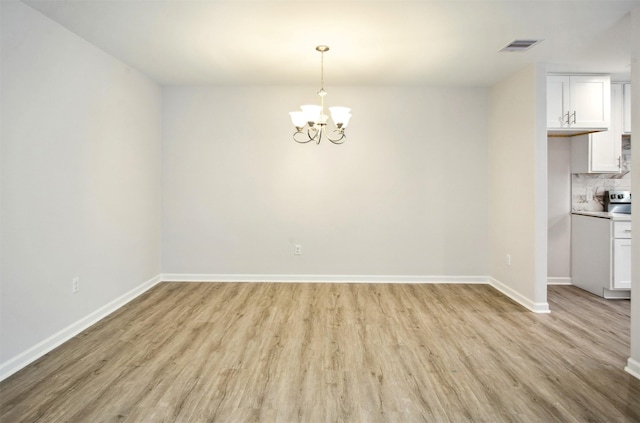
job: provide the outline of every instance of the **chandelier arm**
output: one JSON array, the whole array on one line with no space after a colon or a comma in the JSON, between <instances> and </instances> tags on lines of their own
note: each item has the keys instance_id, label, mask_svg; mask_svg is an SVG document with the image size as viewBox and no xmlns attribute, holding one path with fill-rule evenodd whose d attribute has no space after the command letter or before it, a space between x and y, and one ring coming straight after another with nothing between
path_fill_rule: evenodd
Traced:
<instances>
[{"instance_id":1,"label":"chandelier arm","mask_svg":"<svg viewBox=\"0 0 640 423\"><path fill-rule=\"evenodd\" d=\"M343 144L346 140L346 135L344 131L338 130L334 130L334 132L338 132L340 135L340 137L336 139L332 139L327 133L326 137L327 139L334 144Z\"/></svg>"},{"instance_id":2,"label":"chandelier arm","mask_svg":"<svg viewBox=\"0 0 640 423\"><path fill-rule=\"evenodd\" d=\"M315 135L312 137L311 138L310 131L311 133L311 128L309 129L308 134L310 140L314 140L318 146L322 138L323 132L323 127L322 125L317 129L315 129Z\"/></svg>"},{"instance_id":3,"label":"chandelier arm","mask_svg":"<svg viewBox=\"0 0 640 423\"><path fill-rule=\"evenodd\" d=\"M313 140L312 138L308 136L308 139L304 140L305 139L299 140L301 139L296 138L296 135L301 134L305 135L304 134L302 131L296 131L293 135L293 140L298 143L302 143L303 144L308 143Z\"/></svg>"}]
</instances>

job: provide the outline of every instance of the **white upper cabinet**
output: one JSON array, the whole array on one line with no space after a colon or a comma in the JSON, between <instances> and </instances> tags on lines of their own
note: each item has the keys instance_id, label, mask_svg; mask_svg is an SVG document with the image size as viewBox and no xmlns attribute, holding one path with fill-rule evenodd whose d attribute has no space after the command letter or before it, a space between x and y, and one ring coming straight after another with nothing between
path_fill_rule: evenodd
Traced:
<instances>
[{"instance_id":1,"label":"white upper cabinet","mask_svg":"<svg viewBox=\"0 0 640 423\"><path fill-rule=\"evenodd\" d=\"M571 173L619 173L621 170L621 139L616 141L610 131L592 133L579 135L571 137Z\"/></svg>"},{"instance_id":2,"label":"white upper cabinet","mask_svg":"<svg viewBox=\"0 0 640 423\"><path fill-rule=\"evenodd\" d=\"M607 130L610 124L610 77L606 75L547 75L547 126L549 135L570 135Z\"/></svg>"},{"instance_id":3,"label":"white upper cabinet","mask_svg":"<svg viewBox=\"0 0 640 423\"><path fill-rule=\"evenodd\" d=\"M589 134L591 144L590 165L589 172L594 172L619 173L621 170L621 138L616 139L615 134L610 131L606 131Z\"/></svg>"},{"instance_id":4,"label":"white upper cabinet","mask_svg":"<svg viewBox=\"0 0 640 423\"><path fill-rule=\"evenodd\" d=\"M572 157L571 169L572 173L617 173L621 172L622 118L622 84L611 84L611 91L610 100L613 112L611 118L611 125L609 130L576 136L572 137L572 149L571 153Z\"/></svg>"},{"instance_id":5,"label":"white upper cabinet","mask_svg":"<svg viewBox=\"0 0 640 423\"><path fill-rule=\"evenodd\" d=\"M623 134L631 134L631 84L626 82L623 86Z\"/></svg>"}]
</instances>

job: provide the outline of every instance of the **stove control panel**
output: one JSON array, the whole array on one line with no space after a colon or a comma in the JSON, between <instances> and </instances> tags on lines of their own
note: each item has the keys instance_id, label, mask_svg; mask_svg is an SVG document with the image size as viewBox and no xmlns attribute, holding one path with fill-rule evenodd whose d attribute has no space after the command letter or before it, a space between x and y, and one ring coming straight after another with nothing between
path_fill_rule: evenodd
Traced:
<instances>
[{"instance_id":1,"label":"stove control panel","mask_svg":"<svg viewBox=\"0 0 640 423\"><path fill-rule=\"evenodd\" d=\"M605 194L605 198L608 203L631 203L631 195L630 191L609 191Z\"/></svg>"},{"instance_id":2,"label":"stove control panel","mask_svg":"<svg viewBox=\"0 0 640 423\"><path fill-rule=\"evenodd\" d=\"M606 191L604 197L604 211L614 213L618 213L631 214L631 191Z\"/></svg>"}]
</instances>

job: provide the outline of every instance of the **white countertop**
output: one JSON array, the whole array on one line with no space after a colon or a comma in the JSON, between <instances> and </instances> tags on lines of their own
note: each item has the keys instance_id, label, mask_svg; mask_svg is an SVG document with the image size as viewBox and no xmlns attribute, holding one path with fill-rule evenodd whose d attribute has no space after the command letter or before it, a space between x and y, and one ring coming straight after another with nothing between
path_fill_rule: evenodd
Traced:
<instances>
[{"instance_id":1,"label":"white countertop","mask_svg":"<svg viewBox=\"0 0 640 423\"><path fill-rule=\"evenodd\" d=\"M572 214L581 215L609 219L617 221L631 221L631 214L613 213L607 212L601 211L603 212L576 211L572 211Z\"/></svg>"}]
</instances>

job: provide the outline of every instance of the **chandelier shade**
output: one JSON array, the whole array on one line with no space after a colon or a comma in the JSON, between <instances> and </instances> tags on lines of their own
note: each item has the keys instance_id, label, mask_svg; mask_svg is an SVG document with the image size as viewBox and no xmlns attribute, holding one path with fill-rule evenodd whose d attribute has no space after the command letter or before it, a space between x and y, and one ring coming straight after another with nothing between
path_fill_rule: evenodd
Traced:
<instances>
[{"instance_id":1,"label":"chandelier shade","mask_svg":"<svg viewBox=\"0 0 640 423\"><path fill-rule=\"evenodd\" d=\"M304 112L300 111L296 111L294 112L290 112L291 119L294 126L299 130L303 128L307 122L307 120Z\"/></svg>"},{"instance_id":2,"label":"chandelier shade","mask_svg":"<svg viewBox=\"0 0 640 423\"><path fill-rule=\"evenodd\" d=\"M350 108L339 106L329 107L329 109L331 114L331 118L338 128L346 128L348 124L351 117Z\"/></svg>"},{"instance_id":3,"label":"chandelier shade","mask_svg":"<svg viewBox=\"0 0 640 423\"><path fill-rule=\"evenodd\" d=\"M294 141L301 143L306 143L314 141L318 144L324 138L335 144L342 144L346 139L345 129L348 125L351 117L350 108L340 106L328 107L335 128L331 131L336 135L332 138L327 132L327 128L329 117L325 114L324 107L324 97L328 94L324 89L324 53L329 50L328 46L321 45L315 48L321 53L321 78L320 83L321 87L317 94L320 96L320 105L309 104L300 106L300 111L289 112L293 124L296 130L293 136Z\"/></svg>"}]
</instances>

